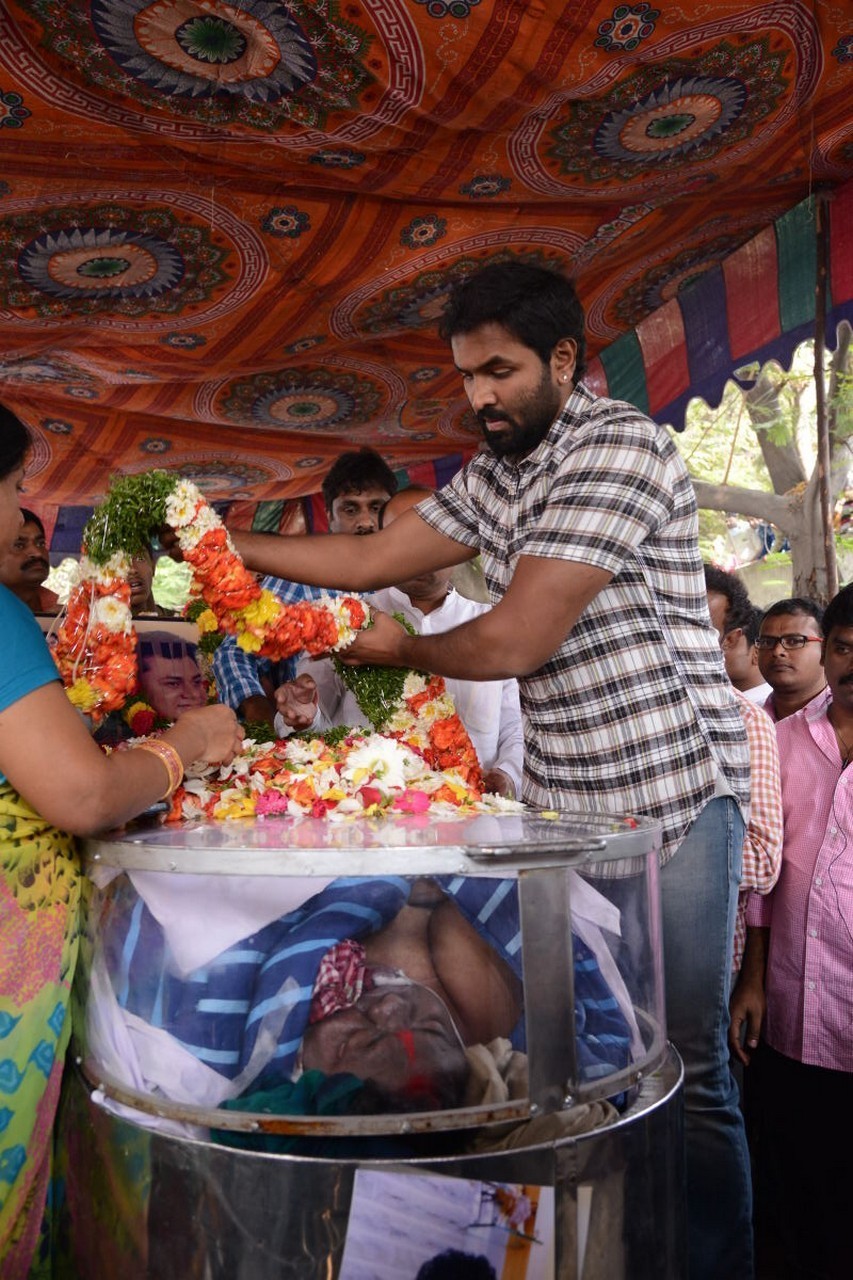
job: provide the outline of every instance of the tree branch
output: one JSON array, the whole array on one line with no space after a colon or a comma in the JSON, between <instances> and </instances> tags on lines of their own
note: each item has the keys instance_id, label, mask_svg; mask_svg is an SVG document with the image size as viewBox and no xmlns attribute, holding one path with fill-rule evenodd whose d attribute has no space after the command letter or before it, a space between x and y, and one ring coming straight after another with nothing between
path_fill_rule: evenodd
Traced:
<instances>
[{"instance_id":1,"label":"tree branch","mask_svg":"<svg viewBox=\"0 0 853 1280\"><path fill-rule=\"evenodd\" d=\"M700 509L717 510L765 519L785 532L789 532L791 509L790 501L786 496L763 491L746 489L728 485L715 485L691 478Z\"/></svg>"}]
</instances>

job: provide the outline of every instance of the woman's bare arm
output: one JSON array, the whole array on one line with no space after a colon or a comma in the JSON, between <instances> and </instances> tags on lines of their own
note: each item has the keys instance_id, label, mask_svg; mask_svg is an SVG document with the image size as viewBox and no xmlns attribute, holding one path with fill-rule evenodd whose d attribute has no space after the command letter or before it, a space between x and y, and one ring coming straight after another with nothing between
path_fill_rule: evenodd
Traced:
<instances>
[{"instance_id":1,"label":"woman's bare arm","mask_svg":"<svg viewBox=\"0 0 853 1280\"><path fill-rule=\"evenodd\" d=\"M51 682L22 697L0 713L0 770L31 807L52 825L82 836L120 824L139 813L164 795L169 779L162 761L148 751L115 751L108 758L92 740L84 721L70 704L59 682ZM162 738L177 750L185 766L194 760L229 761L240 748L240 730L233 712L223 705L188 710Z\"/></svg>"}]
</instances>

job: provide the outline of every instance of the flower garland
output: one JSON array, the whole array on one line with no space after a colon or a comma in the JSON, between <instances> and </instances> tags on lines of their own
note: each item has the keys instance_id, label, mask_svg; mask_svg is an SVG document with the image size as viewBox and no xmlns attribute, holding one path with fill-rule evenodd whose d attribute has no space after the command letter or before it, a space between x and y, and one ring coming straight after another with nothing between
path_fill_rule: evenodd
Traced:
<instances>
[{"instance_id":1,"label":"flower garland","mask_svg":"<svg viewBox=\"0 0 853 1280\"><path fill-rule=\"evenodd\" d=\"M167 821L210 819L222 821L278 815L323 817L338 821L377 816L392 812L439 817L461 816L475 812L521 811L523 804L496 796L485 796L465 779L463 770L438 771L416 746L396 737L352 730L339 738L296 736L270 744L245 740L243 753L227 766L193 766L173 798Z\"/></svg>"},{"instance_id":2,"label":"flower garland","mask_svg":"<svg viewBox=\"0 0 853 1280\"><path fill-rule=\"evenodd\" d=\"M84 530L84 552L65 614L58 627L54 656L72 703L98 723L110 711L122 708L137 686L136 640L131 614L128 578L131 558L145 546L152 532L166 524L174 529L183 556L194 572L194 588L210 610L211 620L202 614L203 630L219 630L235 635L240 646L248 652L278 660L303 650L313 654L344 648L369 621L367 608L355 597L322 598L319 602L284 605L272 592L261 588L238 556L221 520L195 485L160 471L137 477L124 477L114 482L107 497Z\"/></svg>"},{"instance_id":3,"label":"flower garland","mask_svg":"<svg viewBox=\"0 0 853 1280\"><path fill-rule=\"evenodd\" d=\"M239 557L221 520L194 484L161 471L116 480L84 531L84 551L78 578L58 630L54 655L71 700L97 724L111 711L120 709L137 738L160 727L146 701L134 695L137 687L136 640L130 606L129 574L131 558L147 545L151 532L167 524L174 530L184 559L193 569L193 588L201 603L190 606L203 638L222 632L234 634L239 645L248 652L280 660L304 649L311 654L344 649L370 620L368 610L356 597L323 597L319 602L284 605L270 590L262 589ZM475 749L441 677L374 667L352 673L374 727L420 760L418 767L443 779L438 788L449 787L446 803L473 803L482 793L483 777Z\"/></svg>"}]
</instances>

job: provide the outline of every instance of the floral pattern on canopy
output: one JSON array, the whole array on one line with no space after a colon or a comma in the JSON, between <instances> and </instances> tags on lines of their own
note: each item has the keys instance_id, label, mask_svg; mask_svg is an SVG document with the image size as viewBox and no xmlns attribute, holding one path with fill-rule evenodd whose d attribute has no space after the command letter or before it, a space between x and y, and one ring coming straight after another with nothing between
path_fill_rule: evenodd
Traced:
<instances>
[{"instance_id":1,"label":"floral pattern on canopy","mask_svg":"<svg viewBox=\"0 0 853 1280\"><path fill-rule=\"evenodd\" d=\"M495 256L551 265L574 276L587 311L592 383L679 427L689 393L719 395L725 376L756 354L785 354L814 321L814 192L828 189L831 251L830 321L853 314L853 122L849 108L853 43L841 6L795 0L614 4L612 0L499 0L242 0L8 0L0 11L0 131L5 159L0 185L0 399L18 411L36 436L29 494L44 512L95 504L113 470L134 473L156 466L184 474L221 502L256 504L237 520L287 528L285 501L316 493L330 462L345 448L369 443L417 483L445 480L476 447L477 432L435 323L450 286Z\"/></svg>"}]
</instances>

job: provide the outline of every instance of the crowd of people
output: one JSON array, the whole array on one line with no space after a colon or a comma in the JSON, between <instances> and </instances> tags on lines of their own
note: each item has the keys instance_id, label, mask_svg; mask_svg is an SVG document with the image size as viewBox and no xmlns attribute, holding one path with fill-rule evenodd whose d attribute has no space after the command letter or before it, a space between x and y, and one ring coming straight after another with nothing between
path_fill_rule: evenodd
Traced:
<instances>
[{"instance_id":1,"label":"crowd of people","mask_svg":"<svg viewBox=\"0 0 853 1280\"><path fill-rule=\"evenodd\" d=\"M643 813L661 824L660 880L668 1031L684 1062L688 1246L690 1280L740 1280L754 1275L753 1179L760 1239L771 1239L779 1275L837 1278L851 1270L842 1209L852 1185L846 1162L853 1067L850 978L853 955L853 876L847 765L853 754L853 586L843 588L824 612L815 601L794 597L757 610L736 574L701 563L695 496L686 468L668 432L631 406L593 395L585 384L584 315L571 283L551 271L511 262L491 264L453 290L440 325L483 435L483 447L443 490L403 490L387 464L370 449L342 454L322 484L331 537L233 534L243 561L283 600L312 599L323 590L369 593L374 618L341 659L435 672L446 678L480 754L489 787L540 808ZM25 428L5 409L0 419L0 616L7 640L0 666L0 823L8 833L0 893L0 1038L22 1081L0 1139L0 1174L0 1259L4 1276L23 1276L37 1248L50 1173L50 1131L68 1033L66 1010L76 945L77 868L73 838L125 820L171 792L188 760L230 761L240 744L239 718L287 732L353 722L356 713L330 663L262 662L226 639L216 652L216 705L211 705L192 650L156 632L140 641L141 672L154 703L152 668L170 668L175 697L161 711L174 725L151 745L104 756L65 697L34 614L57 609L42 588L47 569L44 528L18 501L29 442ZM452 570L479 555L490 602L471 602L453 590ZM143 555L134 578L134 616L159 616L151 591L152 555ZM37 983L17 959L50 937ZM44 740L63 768L42 769Z\"/></svg>"}]
</instances>

